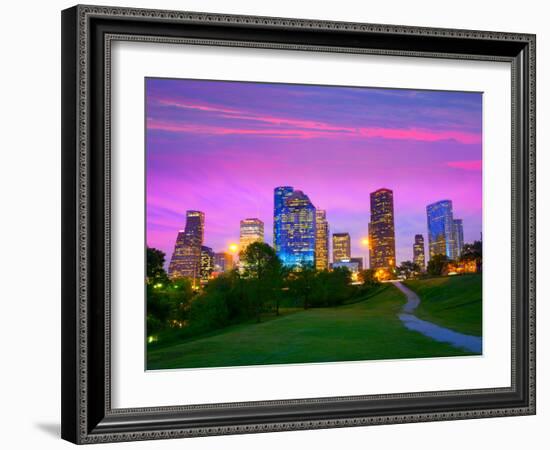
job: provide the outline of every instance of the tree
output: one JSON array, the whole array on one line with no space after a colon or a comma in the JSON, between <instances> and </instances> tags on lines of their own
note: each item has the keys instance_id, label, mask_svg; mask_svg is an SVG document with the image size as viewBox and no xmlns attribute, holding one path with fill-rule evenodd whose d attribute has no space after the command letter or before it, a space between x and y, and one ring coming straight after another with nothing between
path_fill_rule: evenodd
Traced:
<instances>
[{"instance_id":1,"label":"tree","mask_svg":"<svg viewBox=\"0 0 550 450\"><path fill-rule=\"evenodd\" d=\"M261 315L266 303L270 300L275 300L278 314L278 300L279 292L282 282L282 265L273 248L267 244L260 242L254 242L246 247L245 251L241 255L241 261L243 262L244 270L243 277L248 280L253 286L256 294L253 300L257 321L261 322Z\"/></svg>"},{"instance_id":2,"label":"tree","mask_svg":"<svg viewBox=\"0 0 550 450\"><path fill-rule=\"evenodd\" d=\"M431 257L428 263L427 270L428 273L433 276L440 276L443 272L444 269L447 265L449 261L448 257L445 255L438 254Z\"/></svg>"},{"instance_id":3,"label":"tree","mask_svg":"<svg viewBox=\"0 0 550 450\"><path fill-rule=\"evenodd\" d=\"M148 333L154 332L169 327L182 327L189 318L189 310L192 298L194 295L190 280L186 278L182 278L162 283L157 283L149 282L147 285L147 315Z\"/></svg>"},{"instance_id":4,"label":"tree","mask_svg":"<svg viewBox=\"0 0 550 450\"><path fill-rule=\"evenodd\" d=\"M292 273L292 279L291 288L295 295L303 300L304 309L308 309L310 305L310 300L314 285L316 276L316 272L312 264L305 264L300 267L300 269Z\"/></svg>"},{"instance_id":5,"label":"tree","mask_svg":"<svg viewBox=\"0 0 550 450\"><path fill-rule=\"evenodd\" d=\"M476 261L476 268L477 272L481 272L482 262L482 241L475 241L471 244L466 244L464 245L460 260L464 262L471 261Z\"/></svg>"},{"instance_id":6,"label":"tree","mask_svg":"<svg viewBox=\"0 0 550 450\"><path fill-rule=\"evenodd\" d=\"M361 281L365 287L370 287L378 285L379 283L375 276L376 272L374 269L366 269L359 272L358 277L359 281Z\"/></svg>"},{"instance_id":7,"label":"tree","mask_svg":"<svg viewBox=\"0 0 550 450\"><path fill-rule=\"evenodd\" d=\"M403 261L399 267L397 268L397 272L398 274L406 279L412 278L416 276L421 270L418 264L415 263L411 261Z\"/></svg>"},{"instance_id":8,"label":"tree","mask_svg":"<svg viewBox=\"0 0 550 450\"><path fill-rule=\"evenodd\" d=\"M149 283L155 284L160 283L164 283L168 281L167 275L164 269L165 257L165 253L155 248L151 248L147 247L147 278Z\"/></svg>"},{"instance_id":9,"label":"tree","mask_svg":"<svg viewBox=\"0 0 550 450\"><path fill-rule=\"evenodd\" d=\"M350 298L353 292L351 285L351 279L352 275L351 271L344 267L339 267L328 273L328 284L326 306L334 306L342 304L346 300Z\"/></svg>"},{"instance_id":10,"label":"tree","mask_svg":"<svg viewBox=\"0 0 550 450\"><path fill-rule=\"evenodd\" d=\"M194 292L192 286L192 281L188 278L176 278L167 286L166 291L170 305L170 321L175 324L182 324L188 320L191 301L194 296Z\"/></svg>"},{"instance_id":11,"label":"tree","mask_svg":"<svg viewBox=\"0 0 550 450\"><path fill-rule=\"evenodd\" d=\"M479 258L482 259L482 245L481 241L475 241L471 244L465 244L462 251L461 260L470 260Z\"/></svg>"}]
</instances>

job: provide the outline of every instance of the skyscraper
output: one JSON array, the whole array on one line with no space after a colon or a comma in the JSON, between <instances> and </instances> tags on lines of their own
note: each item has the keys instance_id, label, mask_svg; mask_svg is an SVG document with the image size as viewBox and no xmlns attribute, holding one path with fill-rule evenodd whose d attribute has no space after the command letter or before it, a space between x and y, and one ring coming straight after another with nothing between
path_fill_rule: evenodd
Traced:
<instances>
[{"instance_id":1,"label":"skyscraper","mask_svg":"<svg viewBox=\"0 0 550 450\"><path fill-rule=\"evenodd\" d=\"M240 221L240 251L244 252L249 245L255 242L264 242L264 223L260 219L254 218L248 218Z\"/></svg>"},{"instance_id":2,"label":"skyscraper","mask_svg":"<svg viewBox=\"0 0 550 450\"><path fill-rule=\"evenodd\" d=\"M456 229L453 218L452 200L442 200L427 206L427 213L429 248L430 259L436 255L444 255L453 260L457 258L457 248L455 239Z\"/></svg>"},{"instance_id":3,"label":"skyscraper","mask_svg":"<svg viewBox=\"0 0 550 450\"><path fill-rule=\"evenodd\" d=\"M284 205L286 200L294 191L293 187L289 186L281 186L274 189L274 198L273 237L273 248L278 251L282 234L281 231L281 223Z\"/></svg>"},{"instance_id":4,"label":"skyscraper","mask_svg":"<svg viewBox=\"0 0 550 450\"><path fill-rule=\"evenodd\" d=\"M233 269L233 255L229 253L225 252L219 252L214 254L214 272L227 272Z\"/></svg>"},{"instance_id":5,"label":"skyscraper","mask_svg":"<svg viewBox=\"0 0 550 450\"><path fill-rule=\"evenodd\" d=\"M333 233L332 238L333 263L340 262L346 260L350 260L351 256L351 242L349 233Z\"/></svg>"},{"instance_id":6,"label":"skyscraper","mask_svg":"<svg viewBox=\"0 0 550 450\"><path fill-rule=\"evenodd\" d=\"M318 209L316 211L316 224L315 247L315 268L318 270L328 270L329 262L329 225L326 219L326 211Z\"/></svg>"},{"instance_id":7,"label":"skyscraper","mask_svg":"<svg viewBox=\"0 0 550 450\"><path fill-rule=\"evenodd\" d=\"M280 230L276 240L277 244L277 254L285 266L289 267L298 268L308 265L313 267L315 263L316 211L308 196L301 191L297 190L286 197L280 211L280 220L278 225Z\"/></svg>"},{"instance_id":8,"label":"skyscraper","mask_svg":"<svg viewBox=\"0 0 550 450\"><path fill-rule=\"evenodd\" d=\"M186 222L185 229L179 231L174 250L169 266L169 276L172 278L184 277L191 278L194 284L200 278L201 250L204 238L204 228L205 216L203 212L190 210L186 212Z\"/></svg>"},{"instance_id":9,"label":"skyscraper","mask_svg":"<svg viewBox=\"0 0 550 450\"><path fill-rule=\"evenodd\" d=\"M211 277L214 267L214 253L211 248L206 246L201 246L201 259L200 274L200 278L202 283L207 283Z\"/></svg>"},{"instance_id":10,"label":"skyscraper","mask_svg":"<svg viewBox=\"0 0 550 450\"><path fill-rule=\"evenodd\" d=\"M454 237L456 248L456 258L460 257L462 253L464 244L463 231L463 223L462 219L454 219L453 222L454 229L454 233L455 237Z\"/></svg>"},{"instance_id":11,"label":"skyscraper","mask_svg":"<svg viewBox=\"0 0 550 450\"><path fill-rule=\"evenodd\" d=\"M415 239L413 247L413 262L417 264L420 267L421 271L425 271L425 252L424 239L422 234L415 235Z\"/></svg>"},{"instance_id":12,"label":"skyscraper","mask_svg":"<svg viewBox=\"0 0 550 450\"><path fill-rule=\"evenodd\" d=\"M370 194L370 211L369 234L370 251L369 252L369 261L371 269L391 269L395 267L396 263L395 237L394 218L393 191L383 188Z\"/></svg>"}]
</instances>

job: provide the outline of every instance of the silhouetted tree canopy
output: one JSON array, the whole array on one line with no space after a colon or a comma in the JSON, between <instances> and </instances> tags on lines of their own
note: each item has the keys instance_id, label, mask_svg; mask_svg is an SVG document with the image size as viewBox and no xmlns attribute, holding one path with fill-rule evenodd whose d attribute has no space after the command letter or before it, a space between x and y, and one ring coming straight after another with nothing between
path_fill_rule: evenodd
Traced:
<instances>
[{"instance_id":1,"label":"silhouetted tree canopy","mask_svg":"<svg viewBox=\"0 0 550 450\"><path fill-rule=\"evenodd\" d=\"M164 269L165 257L165 253L155 248L151 248L147 247L147 277L150 282L157 283L161 282L166 282L168 277Z\"/></svg>"},{"instance_id":2,"label":"silhouetted tree canopy","mask_svg":"<svg viewBox=\"0 0 550 450\"><path fill-rule=\"evenodd\" d=\"M439 254L431 257L428 263L427 270L428 273L433 276L438 276L442 274L444 269L447 265L449 261L448 256Z\"/></svg>"}]
</instances>

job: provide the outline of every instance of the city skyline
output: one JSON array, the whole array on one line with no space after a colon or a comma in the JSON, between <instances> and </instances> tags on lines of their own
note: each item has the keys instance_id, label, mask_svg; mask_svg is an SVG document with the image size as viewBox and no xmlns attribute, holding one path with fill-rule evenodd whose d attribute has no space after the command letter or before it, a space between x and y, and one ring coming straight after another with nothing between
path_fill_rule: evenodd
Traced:
<instances>
[{"instance_id":1,"label":"city skyline","mask_svg":"<svg viewBox=\"0 0 550 450\"><path fill-rule=\"evenodd\" d=\"M165 252L169 261L178 231L184 226L186 209L202 210L207 218L204 242L216 252L226 251L230 243L239 242L239 221L250 216L264 221L265 243L273 243L273 186L294 186L307 194L315 206L324 210L331 233L351 233L352 256L365 256L360 240L368 235L370 216L369 194L385 185L394 192L396 261L412 260L411 245L416 233L427 235L425 205L451 197L456 215L463 220L464 243L478 240L481 232L481 94L425 91L182 80L147 79L147 244Z\"/></svg>"},{"instance_id":2,"label":"city skyline","mask_svg":"<svg viewBox=\"0 0 550 450\"><path fill-rule=\"evenodd\" d=\"M443 255L454 261L461 256L463 245L463 219L453 219L452 200L445 199L426 206L428 242L428 260L425 256L425 245L423 234L415 234L411 258L395 262L395 231L393 219L393 192L386 188L381 188L370 194L372 219L369 223L369 236L358 238L368 255L352 254L352 238L349 233L330 233L330 225L326 219L326 210L317 209L305 193L290 186L274 188L274 200L273 221L275 233L271 244L283 264L294 269L308 264L319 270L326 270L335 267L347 267L349 263L357 264L359 269L392 269L404 261L417 263L421 270L425 270L427 261L436 255ZM254 242L264 243L264 222L257 218L247 218L240 221L240 244L233 243L218 252L207 246L201 245L199 278L203 279L204 267L210 275L216 266L225 266L221 271L231 270L234 263L234 257L245 251L247 246ZM193 249L198 242L188 242L199 233L203 239L206 221L204 211L187 210L185 228L178 232L171 260L165 262L170 267L169 275L181 276L182 272L172 274L174 264L187 265L193 262ZM217 263L216 259L222 255L230 260L229 265ZM443 232L436 239L431 235L438 232L441 227ZM190 272L185 276L196 278ZM274 224L279 224L279 232ZM200 225L196 220L200 216Z\"/></svg>"}]
</instances>

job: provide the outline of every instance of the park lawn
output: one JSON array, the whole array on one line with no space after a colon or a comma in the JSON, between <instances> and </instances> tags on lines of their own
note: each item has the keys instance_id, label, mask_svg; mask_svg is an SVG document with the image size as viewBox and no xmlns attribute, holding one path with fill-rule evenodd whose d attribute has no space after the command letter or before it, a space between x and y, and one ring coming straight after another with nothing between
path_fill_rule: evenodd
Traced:
<instances>
[{"instance_id":1,"label":"park lawn","mask_svg":"<svg viewBox=\"0 0 550 450\"><path fill-rule=\"evenodd\" d=\"M147 354L147 369L158 369L238 366L272 364L333 362L342 361L457 356L470 354L444 343L440 343L404 327L397 316L405 302L405 296L393 286L385 285L377 294L368 298L364 301L339 307L310 309L286 315L262 323L236 325L220 331L216 334L166 346L149 346Z\"/></svg>"},{"instance_id":2,"label":"park lawn","mask_svg":"<svg viewBox=\"0 0 550 450\"><path fill-rule=\"evenodd\" d=\"M482 274L471 274L466 275L405 281L406 286L416 292L421 301L419 306L414 313L420 318L468 335L482 336Z\"/></svg>"}]
</instances>

